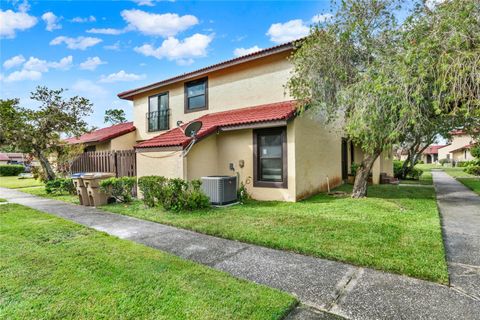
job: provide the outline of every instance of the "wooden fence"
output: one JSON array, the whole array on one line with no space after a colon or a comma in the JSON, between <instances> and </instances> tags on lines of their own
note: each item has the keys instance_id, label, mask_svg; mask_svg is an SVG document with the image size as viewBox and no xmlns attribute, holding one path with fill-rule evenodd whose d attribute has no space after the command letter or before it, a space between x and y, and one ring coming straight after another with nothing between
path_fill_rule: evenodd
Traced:
<instances>
[{"instance_id":1,"label":"wooden fence","mask_svg":"<svg viewBox=\"0 0 480 320\"><path fill-rule=\"evenodd\" d=\"M71 173L88 172L110 172L115 173L117 177L130 176L136 176L136 158L134 150L121 150L119 151L109 151L87 152L83 153L73 161L70 167Z\"/></svg>"}]
</instances>

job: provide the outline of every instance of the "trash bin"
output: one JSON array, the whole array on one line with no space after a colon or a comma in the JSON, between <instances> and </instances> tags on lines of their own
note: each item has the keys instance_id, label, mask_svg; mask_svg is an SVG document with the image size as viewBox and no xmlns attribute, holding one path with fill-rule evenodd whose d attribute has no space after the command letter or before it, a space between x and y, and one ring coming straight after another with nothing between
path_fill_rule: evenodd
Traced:
<instances>
[{"instance_id":1,"label":"trash bin","mask_svg":"<svg viewBox=\"0 0 480 320\"><path fill-rule=\"evenodd\" d=\"M89 206L90 204L89 203L87 190L83 182L82 175L85 173L76 173L69 176L72 178L74 185L76 189L76 194L78 195L80 204L81 205Z\"/></svg>"},{"instance_id":2,"label":"trash bin","mask_svg":"<svg viewBox=\"0 0 480 320\"><path fill-rule=\"evenodd\" d=\"M107 204L108 200L107 196L100 188L100 181L115 176L115 173L92 172L94 173L86 173L82 175L82 180L87 192L88 201L88 205L97 207L102 205Z\"/></svg>"}]
</instances>

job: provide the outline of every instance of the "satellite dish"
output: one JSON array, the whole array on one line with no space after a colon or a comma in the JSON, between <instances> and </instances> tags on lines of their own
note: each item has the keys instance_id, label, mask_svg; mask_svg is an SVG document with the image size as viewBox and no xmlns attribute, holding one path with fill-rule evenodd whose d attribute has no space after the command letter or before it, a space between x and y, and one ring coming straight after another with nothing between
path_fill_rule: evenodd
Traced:
<instances>
[{"instance_id":1,"label":"satellite dish","mask_svg":"<svg viewBox=\"0 0 480 320\"><path fill-rule=\"evenodd\" d=\"M194 121L187 125L185 129L183 130L186 137L195 137L200 130L202 126L202 122L200 121Z\"/></svg>"}]
</instances>

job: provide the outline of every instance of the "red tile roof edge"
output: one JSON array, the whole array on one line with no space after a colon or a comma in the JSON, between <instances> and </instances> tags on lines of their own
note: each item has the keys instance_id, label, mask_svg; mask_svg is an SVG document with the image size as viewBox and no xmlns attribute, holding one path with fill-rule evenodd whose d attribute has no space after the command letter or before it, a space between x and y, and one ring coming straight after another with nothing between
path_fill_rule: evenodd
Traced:
<instances>
[{"instance_id":1,"label":"red tile roof edge","mask_svg":"<svg viewBox=\"0 0 480 320\"><path fill-rule=\"evenodd\" d=\"M219 70L244 62L257 59L293 49L295 42L303 40L301 38L296 40L261 50L245 55L224 61L202 68L166 79L155 83L129 90L116 94L120 99L133 100L133 95L162 87L163 86L177 82L190 79L199 76L203 75L208 72Z\"/></svg>"},{"instance_id":2,"label":"red tile roof edge","mask_svg":"<svg viewBox=\"0 0 480 320\"><path fill-rule=\"evenodd\" d=\"M426 154L434 154L438 153L438 150L448 145L432 145L428 147L421 153Z\"/></svg>"},{"instance_id":3,"label":"red tile roof edge","mask_svg":"<svg viewBox=\"0 0 480 320\"><path fill-rule=\"evenodd\" d=\"M294 100L280 102L230 110L207 114L200 117L189 122L190 123L194 121L200 121L213 117L229 114L234 114L240 112L245 112L249 110L269 107L274 108L278 106L284 106L288 105L291 109L290 111L279 116L274 116L270 118L261 120L238 121L222 125L212 125L208 128L199 132L196 139L200 140L206 137L222 128L226 128L235 126L284 120L288 120L295 116L295 107ZM135 149L166 147L181 147L183 148L187 146L191 140L191 138L186 138L185 136L181 136L182 140L172 139L172 142L168 142L156 143L155 140L162 136L169 134L175 134L180 129L179 128L173 128L159 135L148 140L143 141L134 146ZM184 128L189 123L183 125Z\"/></svg>"},{"instance_id":4,"label":"red tile roof edge","mask_svg":"<svg viewBox=\"0 0 480 320\"><path fill-rule=\"evenodd\" d=\"M133 124L133 122L127 122L108 127L97 129L78 137L72 137L63 140L70 144L84 143L99 142L103 142L123 135L132 132L136 130L136 128ZM122 127L125 126L125 128L121 128L119 131L115 131L107 134L103 136L99 134L99 138L94 135L99 133L99 131L111 129L115 127ZM94 136L91 138L88 136Z\"/></svg>"}]
</instances>

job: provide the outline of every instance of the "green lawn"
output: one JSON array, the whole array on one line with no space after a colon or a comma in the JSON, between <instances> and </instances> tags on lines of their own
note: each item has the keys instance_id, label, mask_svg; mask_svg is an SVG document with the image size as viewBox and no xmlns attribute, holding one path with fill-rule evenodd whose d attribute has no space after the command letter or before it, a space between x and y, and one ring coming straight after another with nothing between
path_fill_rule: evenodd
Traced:
<instances>
[{"instance_id":1,"label":"green lawn","mask_svg":"<svg viewBox=\"0 0 480 320\"><path fill-rule=\"evenodd\" d=\"M480 195L480 177L469 174L463 171L464 168L460 168L456 167L457 168L445 168L445 172L446 172L460 182L475 192Z\"/></svg>"},{"instance_id":2,"label":"green lawn","mask_svg":"<svg viewBox=\"0 0 480 320\"><path fill-rule=\"evenodd\" d=\"M71 195L67 193L57 194L47 194L44 187L30 187L28 188L22 188L21 191L27 193L46 198L48 198L62 201L75 204L79 204L79 200L77 195Z\"/></svg>"},{"instance_id":3,"label":"green lawn","mask_svg":"<svg viewBox=\"0 0 480 320\"><path fill-rule=\"evenodd\" d=\"M0 187L11 188L15 189L17 188L21 188L37 186L41 186L44 184L43 183L39 181L32 178L24 178L20 179L16 176L12 177L8 177L0 176Z\"/></svg>"},{"instance_id":4,"label":"green lawn","mask_svg":"<svg viewBox=\"0 0 480 320\"><path fill-rule=\"evenodd\" d=\"M252 201L247 204L190 213L168 213L159 208L146 208L138 201L130 205L119 204L103 206L104 210L158 222L230 239L341 261L440 282L447 283L448 278L438 212L433 188L423 188L403 186L381 185L369 187L369 197L365 199L352 199L348 197L334 197L322 194L298 203ZM343 186L340 190L348 191L349 186Z\"/></svg>"},{"instance_id":5,"label":"green lawn","mask_svg":"<svg viewBox=\"0 0 480 320\"><path fill-rule=\"evenodd\" d=\"M220 319L280 319L296 304L296 300L288 294L246 281L236 279L229 275L126 240L122 240L80 225L15 204L0 205L0 251L2 255L0 262L0 318L5 319Z\"/></svg>"},{"instance_id":6,"label":"green lawn","mask_svg":"<svg viewBox=\"0 0 480 320\"><path fill-rule=\"evenodd\" d=\"M5 199L1 198L0 197L0 202L7 202Z\"/></svg>"}]
</instances>

